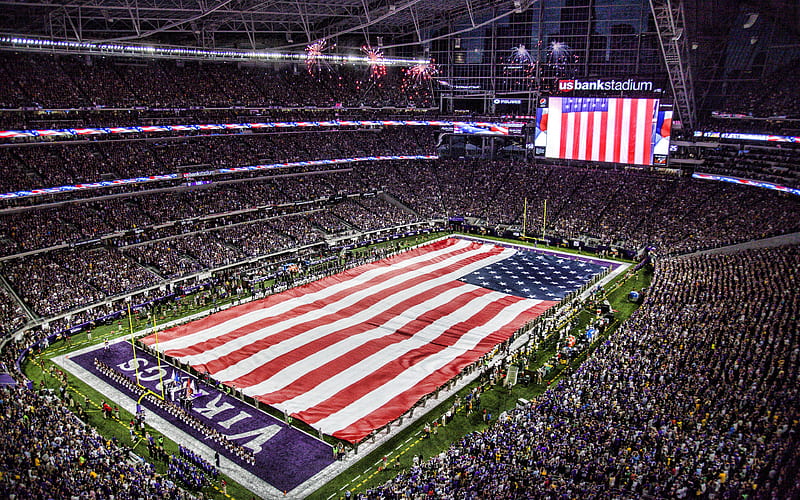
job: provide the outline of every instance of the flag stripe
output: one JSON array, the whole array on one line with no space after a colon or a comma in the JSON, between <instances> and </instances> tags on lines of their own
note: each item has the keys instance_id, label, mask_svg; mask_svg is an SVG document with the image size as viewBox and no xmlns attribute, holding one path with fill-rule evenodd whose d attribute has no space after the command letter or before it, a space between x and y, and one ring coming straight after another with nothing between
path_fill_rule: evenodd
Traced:
<instances>
[{"instance_id":1,"label":"flag stripe","mask_svg":"<svg viewBox=\"0 0 800 500\"><path fill-rule=\"evenodd\" d=\"M626 125L629 120L629 118L625 111L629 112L630 107L625 105L625 99L614 99L614 105L616 112L616 119L614 125L615 136L614 139L614 146L612 160L614 162L621 162L622 153L624 150L622 145L627 146L627 132Z\"/></svg>"},{"instance_id":2,"label":"flag stripe","mask_svg":"<svg viewBox=\"0 0 800 500\"><path fill-rule=\"evenodd\" d=\"M413 268L420 265L426 265L440 257L468 251L476 246L472 243L462 240L447 239L433 244L427 252L423 249L416 249L401 255L390 267L374 263L355 270L351 270L326 280L326 287L315 287L315 283L292 289L277 296L270 296L263 302L254 302L215 314L193 323L174 328L160 334L160 350L181 349L228 333L238 328L272 315L280 315L294 307L319 300L318 305L332 294L352 288L355 284L373 279L379 280L381 276L398 274L398 270ZM144 342L152 345L156 341L148 337Z\"/></svg>"},{"instance_id":3,"label":"flag stripe","mask_svg":"<svg viewBox=\"0 0 800 500\"><path fill-rule=\"evenodd\" d=\"M326 387L319 387L276 406L297 413L298 418L312 424L329 414L339 411L386 383L423 359L446 350L454 344L459 338L447 338L458 331L462 335L467 332L464 327L466 323L465 317L482 324L498 314L505 306L500 301L515 303L526 300L519 298L491 292L489 294L469 297L467 302L454 309L437 323L422 328L413 335L380 351L351 366L325 383ZM371 374L368 380L360 380L361 374L366 372ZM525 304L528 309L532 304ZM477 309L477 313L469 314Z\"/></svg>"},{"instance_id":4,"label":"flag stripe","mask_svg":"<svg viewBox=\"0 0 800 500\"><path fill-rule=\"evenodd\" d=\"M442 370L466 351L476 348L483 338L464 335L454 347L446 350L439 356L428 357L414 364L400 374L341 410L317 422L317 427L328 433L335 435L337 431L343 430L371 414L373 419L385 420L386 410L384 410L384 418L378 418L382 415L376 412L388 403L407 391L410 391L410 400L415 401L434 388L418 385L433 373L438 374L433 379L434 385L438 386L437 381L443 383L450 378ZM503 314L494 317L481 328L487 332L494 330L503 330L514 323L530 306L524 302L519 302L509 307Z\"/></svg>"},{"instance_id":5,"label":"flag stripe","mask_svg":"<svg viewBox=\"0 0 800 500\"><path fill-rule=\"evenodd\" d=\"M253 369L253 364L259 365L300 346L324 332L349 327L362 321L374 321L377 314L383 313L401 298L421 293L428 287L454 280L463 273L462 269L478 268L508 256L512 251L496 247L490 251L477 255L469 254L465 257L455 256L444 261L440 267L427 274L405 273L384 283L385 289L366 288L352 291L348 296L324 309L333 309L337 313L320 316L319 312L289 318L245 336L231 340L218 348L192 356L178 358L185 362L201 365L212 360L218 360L225 368L220 370L218 365L209 363L203 367L222 381L230 381ZM310 317L316 317L311 321L304 321Z\"/></svg>"},{"instance_id":6,"label":"flag stripe","mask_svg":"<svg viewBox=\"0 0 800 500\"><path fill-rule=\"evenodd\" d=\"M562 119L561 138L559 156L561 158L569 158L569 153L571 150L571 143L573 126L570 120L574 120L574 115L568 113L565 114L561 114Z\"/></svg>"},{"instance_id":7,"label":"flag stripe","mask_svg":"<svg viewBox=\"0 0 800 500\"><path fill-rule=\"evenodd\" d=\"M262 394L258 399L267 404L271 404L293 398L317 386L327 380L330 373L341 371L338 367L341 363L355 364L391 344L405 340L403 336L391 335L396 331L408 332L421 329L419 322L430 324L447 314L455 307L459 306L468 295L464 294L465 287L458 286L443 292L437 288L430 294L434 297L410 308L413 298L398 304L398 309L407 309L406 313L392 318L382 325L376 326L366 323L358 325L354 335L344 335L341 340L327 348L309 353L305 350L299 352L295 363L275 372L267 379L258 384L249 387L244 392L249 395ZM295 376L294 369L306 374L294 381L290 377ZM488 293L487 289L473 288L473 293L481 292ZM440 288L447 288L446 284Z\"/></svg>"},{"instance_id":8,"label":"flag stripe","mask_svg":"<svg viewBox=\"0 0 800 500\"><path fill-rule=\"evenodd\" d=\"M230 344L231 341L243 342L248 339L262 338L264 329L280 324L285 328L291 326L288 322L298 324L305 320L313 320L328 312L328 317L362 299L370 297L370 293L383 290L394 282L412 277L411 272L422 273L428 270L439 271L441 264L436 261L445 257L455 259L474 251L474 247L470 246L466 248L459 248L447 254L437 254L434 259L424 262L417 261L400 269L385 273L364 282L364 276L351 276L350 280L343 282L348 284L349 288L330 286L323 290L328 296L316 296L314 301L304 300L302 294L295 296L292 301L287 301L269 310L270 315L265 318L253 321L227 333L216 337L200 343L195 339L195 344L179 350L169 349L169 345L163 347L170 356L183 357L186 362L200 363L221 353L229 354L236 344ZM293 317L284 316L287 311L293 311ZM359 288L357 293L353 293L355 285ZM210 367L206 367L210 373L215 373Z\"/></svg>"},{"instance_id":9,"label":"flag stripe","mask_svg":"<svg viewBox=\"0 0 800 500\"><path fill-rule=\"evenodd\" d=\"M627 114L629 122L627 137L629 143L625 149L627 152L627 157L625 161L633 164L637 163L637 148L640 148L636 139L637 126L638 122L640 106L638 105L639 101L634 99L625 99L626 103L628 103L629 109ZM633 145L630 144L631 139L633 139Z\"/></svg>"},{"instance_id":10,"label":"flag stripe","mask_svg":"<svg viewBox=\"0 0 800 500\"><path fill-rule=\"evenodd\" d=\"M492 339L485 339L478 344L477 348L465 351L459 356L440 369L425 377L414 386L396 395L391 401L376 409L366 417L338 431L334 431L332 435L340 439L350 440L357 436L362 435L370 429L377 429L398 418L401 414L397 414L393 409L394 403L401 402L410 406L420 399L420 397L435 390L442 385L442 383L459 374L464 368L479 359L480 353L488 350L495 345ZM520 322L530 315L538 316L553 304L544 302L532 309L522 313L508 323L509 326ZM318 425L324 428L324 424Z\"/></svg>"},{"instance_id":11,"label":"flag stripe","mask_svg":"<svg viewBox=\"0 0 800 500\"><path fill-rule=\"evenodd\" d=\"M596 134L598 143L598 154L597 159L600 161L606 161L606 153L607 147L606 140L607 128L610 110L609 109L609 113L601 112L600 115L600 127L598 133Z\"/></svg>"},{"instance_id":12,"label":"flag stripe","mask_svg":"<svg viewBox=\"0 0 800 500\"><path fill-rule=\"evenodd\" d=\"M584 112L574 113L577 115L575 119L576 123L577 123L578 133L575 138L575 142L573 145L573 158L586 158L586 148L585 146L588 139L587 130L587 115L590 113Z\"/></svg>"}]
</instances>

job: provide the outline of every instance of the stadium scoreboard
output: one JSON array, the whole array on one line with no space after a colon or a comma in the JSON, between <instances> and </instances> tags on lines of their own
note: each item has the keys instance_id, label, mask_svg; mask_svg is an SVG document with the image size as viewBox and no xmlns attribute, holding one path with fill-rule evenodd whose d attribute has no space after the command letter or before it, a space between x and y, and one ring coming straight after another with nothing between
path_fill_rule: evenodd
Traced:
<instances>
[{"instance_id":1,"label":"stadium scoreboard","mask_svg":"<svg viewBox=\"0 0 800 500\"><path fill-rule=\"evenodd\" d=\"M536 154L550 158L641 165L665 164L669 151L672 116L671 107L662 105L659 98L645 97L563 96L553 96L540 99L536 114L536 123L533 138L533 148Z\"/></svg>"}]
</instances>

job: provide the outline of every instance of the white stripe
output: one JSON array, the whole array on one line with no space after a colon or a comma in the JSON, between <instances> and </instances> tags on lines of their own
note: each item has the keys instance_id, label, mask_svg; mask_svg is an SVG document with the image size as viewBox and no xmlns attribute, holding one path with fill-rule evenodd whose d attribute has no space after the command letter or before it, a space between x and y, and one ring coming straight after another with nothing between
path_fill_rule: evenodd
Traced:
<instances>
[{"instance_id":1,"label":"white stripe","mask_svg":"<svg viewBox=\"0 0 800 500\"><path fill-rule=\"evenodd\" d=\"M573 159L572 154L572 149L574 145L575 140L577 140L576 133L577 135L576 124L576 112L571 112L566 114L567 123L566 126L567 127L566 144L564 158L569 159Z\"/></svg>"},{"instance_id":2,"label":"white stripe","mask_svg":"<svg viewBox=\"0 0 800 500\"><path fill-rule=\"evenodd\" d=\"M594 117L593 123L592 144L592 155L591 160L595 161L602 160L600 157L600 144L604 131L600 129L602 117L603 112L597 111L593 113Z\"/></svg>"},{"instance_id":3,"label":"white stripe","mask_svg":"<svg viewBox=\"0 0 800 500\"><path fill-rule=\"evenodd\" d=\"M606 148L604 161L609 162L614 162L615 125L617 119L616 112L616 98L610 98L608 101L608 109L607 126L605 131Z\"/></svg>"},{"instance_id":4,"label":"white stripe","mask_svg":"<svg viewBox=\"0 0 800 500\"><path fill-rule=\"evenodd\" d=\"M475 298L457 310L422 329L416 334L400 342L392 344L334 375L318 386L289 400L273 405L280 409L290 413L300 412L316 406L341 390L348 387L362 379L367 378L390 362L394 361L413 350L428 345L433 338L500 299L508 296L498 292L492 292L486 295ZM521 301L527 308L532 307L531 302L536 303L528 298ZM493 333L497 329L492 329L483 335ZM468 332L458 342L463 342ZM457 348L452 346L442 350ZM433 373L428 370L427 374Z\"/></svg>"},{"instance_id":5,"label":"white stripe","mask_svg":"<svg viewBox=\"0 0 800 500\"><path fill-rule=\"evenodd\" d=\"M215 378L223 382L232 381L251 372L258 367L282 355L292 351L328 333L359 324L384 312L398 303L426 290L451 281L491 264L505 259L515 254L515 250L503 249L501 253L461 267L444 275L419 283L411 288L407 288L387 297L370 307L357 313L311 329L260 351L214 374ZM240 349L262 338L277 334L308 320L301 315L233 340L219 347L197 355L184 357L182 361L192 364L206 363ZM372 294L372 288L355 293L336 303L339 311ZM384 283L382 288L389 287L414 278L417 272L398 276ZM468 253L452 257L435 267L446 267L455 264L475 255ZM319 317L322 313L318 311L313 313L314 318ZM329 312L327 305L325 313Z\"/></svg>"},{"instance_id":6,"label":"white stripe","mask_svg":"<svg viewBox=\"0 0 800 500\"><path fill-rule=\"evenodd\" d=\"M387 266L380 266L349 279L315 292L288 299L268 307L250 312L203 330L159 343L158 350L163 351L182 349L224 335L244 326L272 316L278 316L303 305L324 299L346 289L359 286L363 283L394 271L438 258L442 256L467 247L473 243L466 240L460 240L455 244L436 251L430 252ZM373 287L384 288L385 284L379 283ZM435 263L428 266L439 266Z\"/></svg>"},{"instance_id":7,"label":"white stripe","mask_svg":"<svg viewBox=\"0 0 800 500\"><path fill-rule=\"evenodd\" d=\"M647 112L648 105L649 100L640 100L636 111L637 129L635 135L635 160L637 164L648 164L649 160L645 158L645 144L651 142L652 133L652 119L648 119Z\"/></svg>"},{"instance_id":8,"label":"white stripe","mask_svg":"<svg viewBox=\"0 0 800 500\"><path fill-rule=\"evenodd\" d=\"M589 112L580 112L579 115L580 120L578 134L579 132L579 140L578 159L584 160L588 158L586 156L587 152L586 149L587 142L591 140L588 136L588 120Z\"/></svg>"},{"instance_id":9,"label":"white stripe","mask_svg":"<svg viewBox=\"0 0 800 500\"><path fill-rule=\"evenodd\" d=\"M465 352L473 348L484 338L506 325L509 320L531 307L530 301L525 300L511 305L484 325L476 327L463 336L456 344L440 352L409 368L387 383L369 393L345 408L317 422L315 426L328 435L349 426L382 407L397 395L415 386L427 376L443 367Z\"/></svg>"},{"instance_id":10,"label":"white stripe","mask_svg":"<svg viewBox=\"0 0 800 500\"><path fill-rule=\"evenodd\" d=\"M619 156L615 161L623 163L628 163L628 156L629 148L634 147L630 142L630 131L632 99L626 99L621 100L623 104L622 109L622 116L617 118L621 120L621 126L620 149Z\"/></svg>"},{"instance_id":11,"label":"white stripe","mask_svg":"<svg viewBox=\"0 0 800 500\"><path fill-rule=\"evenodd\" d=\"M283 389L313 370L371 341L396 333L400 328L417 319L421 315L438 308L456 299L463 294L472 292L478 287L464 283L463 285L448 289L439 295L412 307L398 316L393 317L384 323L364 332L344 339L310 355L290 365L261 382L242 391L249 396L262 395Z\"/></svg>"}]
</instances>

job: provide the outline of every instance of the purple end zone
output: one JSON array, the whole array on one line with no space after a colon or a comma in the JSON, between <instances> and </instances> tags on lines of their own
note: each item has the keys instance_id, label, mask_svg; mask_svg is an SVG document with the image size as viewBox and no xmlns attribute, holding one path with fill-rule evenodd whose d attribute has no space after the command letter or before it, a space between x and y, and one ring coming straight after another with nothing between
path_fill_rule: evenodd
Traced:
<instances>
[{"instance_id":1,"label":"purple end zone","mask_svg":"<svg viewBox=\"0 0 800 500\"><path fill-rule=\"evenodd\" d=\"M243 462L210 439L205 438L189 426L154 405L143 402L148 411L156 413L171 424L217 451L281 491L289 491L305 482L333 462L332 448L327 444L298 430L275 418L207 385L194 381L205 395L195 398L191 414L235 442L255 452L255 465L249 465ZM97 370L94 365L95 358L133 379L135 375L132 349L130 342L119 342L109 346L107 351L101 346L94 350L68 358L118 390L134 398L124 387L109 379ZM140 382L146 387L158 393L159 373L165 381L172 376L173 367L162 362L160 372L155 358L138 348L136 352ZM275 433L264 441L263 437Z\"/></svg>"}]
</instances>

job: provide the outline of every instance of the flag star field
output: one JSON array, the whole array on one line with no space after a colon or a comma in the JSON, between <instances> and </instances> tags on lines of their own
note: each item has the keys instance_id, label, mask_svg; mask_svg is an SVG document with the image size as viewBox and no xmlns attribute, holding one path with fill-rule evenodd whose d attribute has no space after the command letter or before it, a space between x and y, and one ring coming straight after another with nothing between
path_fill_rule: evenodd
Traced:
<instances>
[{"instance_id":1,"label":"flag star field","mask_svg":"<svg viewBox=\"0 0 800 500\"><path fill-rule=\"evenodd\" d=\"M560 300L602 271L608 266L529 251L520 251L506 259L479 269L461 278L461 281L493 290L529 299L550 300Z\"/></svg>"}]
</instances>

